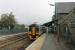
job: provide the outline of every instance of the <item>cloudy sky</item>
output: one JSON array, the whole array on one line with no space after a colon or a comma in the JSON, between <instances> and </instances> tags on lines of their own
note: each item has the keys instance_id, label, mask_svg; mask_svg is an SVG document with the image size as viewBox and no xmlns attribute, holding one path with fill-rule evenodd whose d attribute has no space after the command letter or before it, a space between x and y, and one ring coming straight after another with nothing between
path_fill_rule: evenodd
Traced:
<instances>
[{"instance_id":1,"label":"cloudy sky","mask_svg":"<svg viewBox=\"0 0 75 50\"><path fill-rule=\"evenodd\" d=\"M18 23L30 25L28 24L31 24L35 22L38 24L41 24L51 21L52 18L51 18L54 13L54 6L50 6L50 4L54 4L56 2L63 2L63 0L0 0L0 15L4 13L8 13L13 12L13 14L14 14L16 19ZM64 0L64 2L75 2L72 0L65 0L67 1Z\"/></svg>"}]
</instances>

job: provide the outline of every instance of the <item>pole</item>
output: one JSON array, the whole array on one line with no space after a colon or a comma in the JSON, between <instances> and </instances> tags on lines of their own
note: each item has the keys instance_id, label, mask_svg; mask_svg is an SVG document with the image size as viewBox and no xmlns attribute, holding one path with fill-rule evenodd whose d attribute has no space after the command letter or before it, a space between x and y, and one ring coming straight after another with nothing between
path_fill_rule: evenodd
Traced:
<instances>
[{"instance_id":1,"label":"pole","mask_svg":"<svg viewBox=\"0 0 75 50\"><path fill-rule=\"evenodd\" d=\"M47 32L46 32L48 35L48 27L46 27L47 31L46 29Z\"/></svg>"},{"instance_id":2,"label":"pole","mask_svg":"<svg viewBox=\"0 0 75 50\"><path fill-rule=\"evenodd\" d=\"M39 34L41 34L40 29L40 25L39 28Z\"/></svg>"}]
</instances>

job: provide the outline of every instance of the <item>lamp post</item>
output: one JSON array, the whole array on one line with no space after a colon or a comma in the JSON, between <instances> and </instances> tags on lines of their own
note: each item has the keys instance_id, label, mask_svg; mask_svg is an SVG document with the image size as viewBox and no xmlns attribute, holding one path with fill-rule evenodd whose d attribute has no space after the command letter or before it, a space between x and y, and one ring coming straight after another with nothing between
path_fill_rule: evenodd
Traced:
<instances>
[{"instance_id":1,"label":"lamp post","mask_svg":"<svg viewBox=\"0 0 75 50\"><path fill-rule=\"evenodd\" d=\"M55 23L53 24L52 22L53 29L55 32ZM55 7L55 11L54 16L55 14L54 18L55 20L56 14L56 9ZM51 6L56 6L53 4L48 4Z\"/></svg>"},{"instance_id":2,"label":"lamp post","mask_svg":"<svg viewBox=\"0 0 75 50\"><path fill-rule=\"evenodd\" d=\"M47 26L46 29L47 32L46 32L48 35L48 28Z\"/></svg>"}]
</instances>

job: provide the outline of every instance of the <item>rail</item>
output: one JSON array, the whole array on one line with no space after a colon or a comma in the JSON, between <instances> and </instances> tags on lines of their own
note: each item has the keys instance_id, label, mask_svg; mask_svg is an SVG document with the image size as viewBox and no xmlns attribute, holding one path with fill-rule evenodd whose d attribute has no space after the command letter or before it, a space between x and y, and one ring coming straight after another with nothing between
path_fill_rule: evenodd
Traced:
<instances>
[{"instance_id":1,"label":"rail","mask_svg":"<svg viewBox=\"0 0 75 50\"><path fill-rule=\"evenodd\" d=\"M22 34L21 32L20 34L14 34L14 35L12 35L12 37L10 37L11 35L9 35L9 38L0 41L0 48L4 47L5 46L12 44L27 38L27 36L25 36L26 33L24 33ZM12 39L11 39L12 38Z\"/></svg>"}]
</instances>

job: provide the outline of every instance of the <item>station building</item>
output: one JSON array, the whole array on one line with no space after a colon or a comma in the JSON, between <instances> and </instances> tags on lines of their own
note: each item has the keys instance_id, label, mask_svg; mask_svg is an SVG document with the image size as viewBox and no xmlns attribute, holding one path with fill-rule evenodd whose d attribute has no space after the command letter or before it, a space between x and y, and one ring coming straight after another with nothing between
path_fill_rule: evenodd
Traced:
<instances>
[{"instance_id":1,"label":"station building","mask_svg":"<svg viewBox=\"0 0 75 50\"><path fill-rule=\"evenodd\" d=\"M52 16L52 21L49 22L44 24L45 25L49 27L49 26L53 26L54 31L58 36L60 39L66 38L64 39L66 40L71 40L71 38L74 40L73 38L75 38L74 34L75 36L74 32L75 33L74 29L75 31L74 27L75 29L75 2L56 2L55 5L55 13L53 17Z\"/></svg>"}]
</instances>

